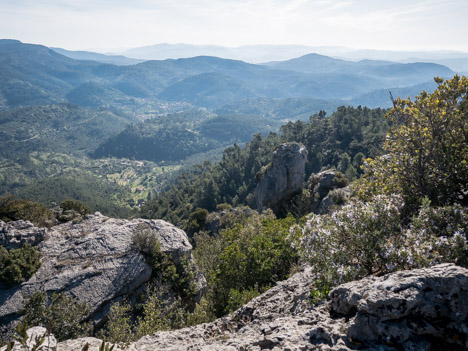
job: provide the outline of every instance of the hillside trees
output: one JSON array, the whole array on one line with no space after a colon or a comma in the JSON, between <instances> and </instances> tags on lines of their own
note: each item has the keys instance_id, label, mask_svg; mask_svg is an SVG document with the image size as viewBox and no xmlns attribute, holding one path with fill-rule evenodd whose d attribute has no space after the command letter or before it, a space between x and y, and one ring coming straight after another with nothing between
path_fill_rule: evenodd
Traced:
<instances>
[{"instance_id":1,"label":"hillside trees","mask_svg":"<svg viewBox=\"0 0 468 351\"><path fill-rule=\"evenodd\" d=\"M308 151L308 162L306 166L306 177L323 169L339 166L349 178L353 179L362 173L360 166L364 157L375 157L382 154L381 145L390 122L384 119L385 110L364 108L341 107L327 119L323 112L311 117L309 122L300 121L287 123L281 127L280 134L270 133L266 138L257 133L243 148L236 145L226 148L221 161L215 164L207 163L197 167L194 173L183 175L171 189L158 195L155 199L142 208L142 216L149 218L162 218L177 224L183 219L187 219L190 213L199 206L213 212L219 203L227 203L234 206L241 205L255 206L254 192L257 184L256 176L260 169L271 161L274 148L284 142L299 142L305 145Z\"/></svg>"}]
</instances>

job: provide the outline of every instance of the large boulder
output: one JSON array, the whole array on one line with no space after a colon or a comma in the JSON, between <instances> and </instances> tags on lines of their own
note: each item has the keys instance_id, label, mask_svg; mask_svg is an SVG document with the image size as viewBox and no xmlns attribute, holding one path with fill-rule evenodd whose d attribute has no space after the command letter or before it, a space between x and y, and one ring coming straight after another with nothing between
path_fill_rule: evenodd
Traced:
<instances>
[{"instance_id":1,"label":"large boulder","mask_svg":"<svg viewBox=\"0 0 468 351\"><path fill-rule=\"evenodd\" d=\"M282 204L286 203L302 189L305 176L305 165L307 161L307 150L303 145L296 143L286 143L278 146L273 155L273 159L270 165L264 169L256 189L257 195L257 209L262 211L270 207L276 214L280 211Z\"/></svg>"},{"instance_id":2,"label":"large boulder","mask_svg":"<svg viewBox=\"0 0 468 351\"><path fill-rule=\"evenodd\" d=\"M408 350L468 350L468 270L451 264L442 264L431 268L397 272L380 277L371 277L339 286L330 293L330 300L318 306L310 306L310 288L315 280L312 270L307 268L275 286L229 316L210 323L173 331L166 331L146 336L138 341L113 350L141 351L152 350L263 350L380 350L385 351ZM58 343L58 350L79 351L89 342L90 350L98 350L101 340L93 338L85 338Z\"/></svg>"},{"instance_id":3,"label":"large boulder","mask_svg":"<svg viewBox=\"0 0 468 351\"><path fill-rule=\"evenodd\" d=\"M37 247L42 255L40 268L29 280L15 287L0 290L0 325L9 331L18 318L26 297L39 290L49 292L63 292L71 294L79 302L86 302L90 309L90 318L99 323L106 314L112 303L130 295L150 279L152 272L143 255L133 243L134 234L146 231L148 235L152 235L159 241L162 252L170 253L174 259L185 257L192 260L191 253L192 247L185 232L162 220L145 220L141 219L127 220L110 218L97 213L89 216L80 223L70 222L53 227L46 231L44 239ZM203 288L204 278L197 274L199 289ZM27 230L35 236L36 230L29 226ZM17 227L12 226L17 234ZM7 232L6 237L11 237Z\"/></svg>"}]
</instances>

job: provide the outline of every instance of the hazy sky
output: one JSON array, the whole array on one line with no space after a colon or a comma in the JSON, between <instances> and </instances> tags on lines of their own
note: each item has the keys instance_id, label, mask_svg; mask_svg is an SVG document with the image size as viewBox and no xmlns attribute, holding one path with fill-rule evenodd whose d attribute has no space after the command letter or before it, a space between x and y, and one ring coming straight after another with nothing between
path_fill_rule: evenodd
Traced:
<instances>
[{"instance_id":1,"label":"hazy sky","mask_svg":"<svg viewBox=\"0 0 468 351\"><path fill-rule=\"evenodd\" d=\"M443 49L468 51L468 0L254 0L72 0L0 0L0 37L18 39L24 42L35 43L75 50L93 50L108 51L162 43L214 44L228 46L236 46L254 44L297 44L313 46L343 46L376 49Z\"/></svg>"}]
</instances>

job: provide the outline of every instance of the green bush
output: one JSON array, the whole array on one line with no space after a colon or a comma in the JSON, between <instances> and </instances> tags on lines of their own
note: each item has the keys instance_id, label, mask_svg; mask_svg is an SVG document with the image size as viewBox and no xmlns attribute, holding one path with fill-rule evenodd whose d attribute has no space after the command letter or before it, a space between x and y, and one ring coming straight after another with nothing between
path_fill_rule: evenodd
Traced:
<instances>
[{"instance_id":1,"label":"green bush","mask_svg":"<svg viewBox=\"0 0 468 351\"><path fill-rule=\"evenodd\" d=\"M365 166L369 181L361 192L364 196L370 193L397 193L403 196L405 203L405 215L409 217L418 211L423 198L427 197L435 206L443 206L459 203L466 206L468 202L466 187L468 183L468 128L468 78L456 76L449 80L435 79L438 85L437 89L432 93L423 92L413 100L396 99L387 117L394 123L388 133L384 147L386 156L366 161Z\"/></svg>"},{"instance_id":2,"label":"green bush","mask_svg":"<svg viewBox=\"0 0 468 351\"><path fill-rule=\"evenodd\" d=\"M30 221L37 226L50 226L54 224L55 218L53 212L48 209L42 204L27 200L20 199L8 194L0 197L0 219L6 222L20 220L26 220Z\"/></svg>"},{"instance_id":3,"label":"green bush","mask_svg":"<svg viewBox=\"0 0 468 351\"><path fill-rule=\"evenodd\" d=\"M170 254L162 252L158 241L154 241L151 246L149 253L149 263L152 268L153 275L153 279L163 284L168 284L172 290L178 294L182 299L191 299L196 293L196 287L194 281L195 274L194 269L189 262L187 258L182 257L175 263Z\"/></svg>"},{"instance_id":4,"label":"green bush","mask_svg":"<svg viewBox=\"0 0 468 351\"><path fill-rule=\"evenodd\" d=\"M148 263L152 269L152 278L159 285L166 284L183 299L188 299L194 296L196 292L196 287L194 281L194 268L186 258L182 257L176 261L169 253L162 252L156 233L153 232L150 227L144 224L137 225L132 238L133 243L139 250L145 254Z\"/></svg>"},{"instance_id":5,"label":"green bush","mask_svg":"<svg viewBox=\"0 0 468 351\"><path fill-rule=\"evenodd\" d=\"M221 203L216 206L216 211L220 211L227 210L231 209L233 207L229 204L225 203Z\"/></svg>"},{"instance_id":6,"label":"green bush","mask_svg":"<svg viewBox=\"0 0 468 351\"><path fill-rule=\"evenodd\" d=\"M163 295L168 293L164 289L153 287L148 287L142 298L144 302L131 306L128 302L116 303L111 307L105 329L102 333L104 337L112 342L120 342L127 343L138 339L146 335L149 335L161 330L175 329L186 326L187 314L179 299L171 302L170 304L163 302L162 294Z\"/></svg>"},{"instance_id":7,"label":"green bush","mask_svg":"<svg viewBox=\"0 0 468 351\"><path fill-rule=\"evenodd\" d=\"M60 341L88 335L91 331L91 327L90 323L84 321L89 312L89 308L86 303L78 303L71 295L63 293L53 293L49 298L45 292L38 291L26 299L24 307L21 312L23 315L23 319L28 325L41 326L50 328L53 335Z\"/></svg>"},{"instance_id":8,"label":"green bush","mask_svg":"<svg viewBox=\"0 0 468 351\"><path fill-rule=\"evenodd\" d=\"M8 251L4 246L0 246L0 280L8 285L13 286L18 284L30 278L39 268L41 264L40 261L41 255L37 249L26 243L21 249L12 249Z\"/></svg>"},{"instance_id":9,"label":"green bush","mask_svg":"<svg viewBox=\"0 0 468 351\"><path fill-rule=\"evenodd\" d=\"M76 221L77 220L83 220L85 216L91 213L91 209L87 206L77 200L68 199L60 203L60 208L63 210L59 218L60 222L64 222L72 220Z\"/></svg>"},{"instance_id":10,"label":"green bush","mask_svg":"<svg viewBox=\"0 0 468 351\"><path fill-rule=\"evenodd\" d=\"M222 232L222 250L217 259L216 268L212 271L209 283L212 290L213 307L216 315L220 316L230 312L234 309L240 307L239 303L246 302L246 297L255 295L262 292L278 281L287 278L292 267L297 263L298 257L297 251L292 244L292 234L289 228L296 222L292 216L279 220L275 219L273 214L269 211L264 214L250 216L245 225L238 225Z\"/></svg>"},{"instance_id":11,"label":"green bush","mask_svg":"<svg viewBox=\"0 0 468 351\"><path fill-rule=\"evenodd\" d=\"M205 209L201 208L197 208L189 215L188 232L191 234L203 229L204 229L206 222L207 217L209 212Z\"/></svg>"}]
</instances>

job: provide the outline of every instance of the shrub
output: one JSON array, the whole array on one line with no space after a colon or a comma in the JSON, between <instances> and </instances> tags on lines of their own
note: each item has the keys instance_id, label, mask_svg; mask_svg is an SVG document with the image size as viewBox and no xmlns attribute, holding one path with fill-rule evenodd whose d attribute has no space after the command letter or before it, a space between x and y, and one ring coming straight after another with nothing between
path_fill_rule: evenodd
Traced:
<instances>
[{"instance_id":1,"label":"shrub","mask_svg":"<svg viewBox=\"0 0 468 351\"><path fill-rule=\"evenodd\" d=\"M153 232L150 226L146 224L141 223L140 225L139 223L133 232L132 239L133 243L138 250L146 254L149 254L152 244L156 242L158 243L157 233Z\"/></svg>"},{"instance_id":2,"label":"shrub","mask_svg":"<svg viewBox=\"0 0 468 351\"><path fill-rule=\"evenodd\" d=\"M16 285L30 278L39 268L41 264L40 263L41 254L37 249L26 243L22 248L9 250L9 251L2 246L0 246L0 280L11 286Z\"/></svg>"},{"instance_id":3,"label":"shrub","mask_svg":"<svg viewBox=\"0 0 468 351\"><path fill-rule=\"evenodd\" d=\"M214 309L217 316L229 313L234 308L239 307L238 303L246 301L246 297L255 295L264 291L277 281L287 278L293 265L297 264L298 256L297 250L292 246L290 228L296 221L291 215L284 219L277 220L269 210L264 214L251 216L244 225L238 225L222 232L222 250L217 259L217 265L210 278L210 282Z\"/></svg>"},{"instance_id":4,"label":"shrub","mask_svg":"<svg viewBox=\"0 0 468 351\"><path fill-rule=\"evenodd\" d=\"M401 211L403 204L401 196L395 195L388 196L378 195L368 202L353 201L330 215L310 215L302 231L301 247L303 256L312 266L317 278L311 292L314 303L325 298L332 287L345 282L355 280L370 275L380 275L400 269L409 269L429 266L443 262L453 262L466 265L468 249L466 234L468 211L458 206L439 208L432 208L427 201L409 226L403 227L401 223ZM440 216L444 214L445 220Z\"/></svg>"},{"instance_id":5,"label":"shrub","mask_svg":"<svg viewBox=\"0 0 468 351\"><path fill-rule=\"evenodd\" d=\"M154 241L151 246L148 257L149 263L152 268L153 278L161 284L168 284L174 292L184 299L192 298L196 293L196 287L194 281L194 275L195 277L194 269L186 258L182 257L175 263L170 254L162 252L158 241Z\"/></svg>"},{"instance_id":6,"label":"shrub","mask_svg":"<svg viewBox=\"0 0 468 351\"><path fill-rule=\"evenodd\" d=\"M123 342L125 343L133 341L135 338L134 332L132 327L131 306L127 303L114 303L111 307L109 313L107 317L106 329L105 333L107 339L108 339L112 342Z\"/></svg>"},{"instance_id":7,"label":"shrub","mask_svg":"<svg viewBox=\"0 0 468 351\"><path fill-rule=\"evenodd\" d=\"M188 228L189 233L194 233L204 228L206 223L206 219L208 215L208 211L206 209L202 208L197 208L189 215L189 219Z\"/></svg>"},{"instance_id":8,"label":"shrub","mask_svg":"<svg viewBox=\"0 0 468 351\"><path fill-rule=\"evenodd\" d=\"M232 208L232 206L230 204L226 203L221 203L216 206L216 210L219 211L228 210Z\"/></svg>"},{"instance_id":9,"label":"shrub","mask_svg":"<svg viewBox=\"0 0 468 351\"><path fill-rule=\"evenodd\" d=\"M37 226L50 226L54 224L55 220L54 214L42 204L27 200L19 199L14 196L8 194L0 197L0 219L6 222L20 220L26 220L30 221Z\"/></svg>"},{"instance_id":10,"label":"shrub","mask_svg":"<svg viewBox=\"0 0 468 351\"><path fill-rule=\"evenodd\" d=\"M27 298L24 307L21 312L24 320L30 325L48 327L59 342L61 341L87 335L91 332L91 324L84 321L89 312L89 308L86 303L78 303L71 295L64 293L53 293L49 298L45 292L38 291Z\"/></svg>"},{"instance_id":11,"label":"shrub","mask_svg":"<svg viewBox=\"0 0 468 351\"><path fill-rule=\"evenodd\" d=\"M134 244L139 250L145 254L148 263L152 269L152 279L156 281L158 285L168 284L174 292L184 299L186 299L194 296L196 292L196 287L194 281L194 268L186 258L182 257L176 262L170 254L162 252L156 233L147 225L143 224L139 224L134 232L132 239Z\"/></svg>"},{"instance_id":12,"label":"shrub","mask_svg":"<svg viewBox=\"0 0 468 351\"><path fill-rule=\"evenodd\" d=\"M74 221L79 220L81 221L85 216L91 213L91 209L79 201L70 199L68 199L60 203L60 208L62 209L62 213L60 214L59 221L64 222L74 220Z\"/></svg>"},{"instance_id":13,"label":"shrub","mask_svg":"<svg viewBox=\"0 0 468 351\"><path fill-rule=\"evenodd\" d=\"M338 171L335 172L334 183L334 187L338 188L342 188L347 186L349 184L349 180L348 179L344 174Z\"/></svg>"},{"instance_id":14,"label":"shrub","mask_svg":"<svg viewBox=\"0 0 468 351\"><path fill-rule=\"evenodd\" d=\"M436 77L438 88L432 93L422 92L414 101L398 99L394 101L394 106L389 112L387 117L392 120L393 124L387 135L384 148L388 155L376 159L367 161L366 172L368 176L371 192L386 193L399 193L404 197L406 214L408 217L417 212L422 200L426 195L435 206L443 206L455 203L468 204L466 189L468 182L468 127L468 78L456 76L452 79L444 81Z\"/></svg>"},{"instance_id":15,"label":"shrub","mask_svg":"<svg viewBox=\"0 0 468 351\"><path fill-rule=\"evenodd\" d=\"M329 192L329 195L335 205L342 205L346 202L347 198L347 193L342 189L334 189Z\"/></svg>"},{"instance_id":16,"label":"shrub","mask_svg":"<svg viewBox=\"0 0 468 351\"><path fill-rule=\"evenodd\" d=\"M146 335L149 335L161 330L180 328L186 326L186 312L179 300L171 301L171 304L163 303L162 295L168 292L155 287L148 287L144 295L142 303L132 306L126 302L112 304L103 335L112 342L122 342L127 343L138 339Z\"/></svg>"}]
</instances>

